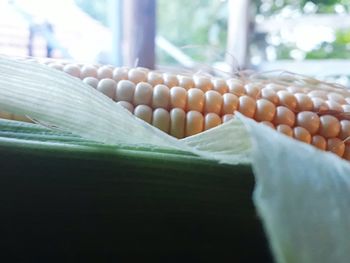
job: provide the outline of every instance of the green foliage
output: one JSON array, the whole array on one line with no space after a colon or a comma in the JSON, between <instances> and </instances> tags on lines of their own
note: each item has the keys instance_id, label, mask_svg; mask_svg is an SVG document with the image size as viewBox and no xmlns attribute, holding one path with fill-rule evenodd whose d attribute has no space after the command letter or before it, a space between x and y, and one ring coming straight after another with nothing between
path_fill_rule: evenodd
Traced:
<instances>
[{"instance_id":1,"label":"green foliage","mask_svg":"<svg viewBox=\"0 0 350 263\"><path fill-rule=\"evenodd\" d=\"M350 5L350 0L283 0L253 0L253 2L257 7L258 13L267 16L274 15L280 12L286 8L290 8L298 12L303 13L305 12L304 7L311 3L315 4L317 7L314 13L335 13L335 5L342 5L345 10L349 11Z\"/></svg>"},{"instance_id":2,"label":"green foliage","mask_svg":"<svg viewBox=\"0 0 350 263\"><path fill-rule=\"evenodd\" d=\"M345 45L350 44L350 30L346 30L342 29L344 30L338 30L336 33L336 38L335 42L340 44L344 44Z\"/></svg>"},{"instance_id":3,"label":"green foliage","mask_svg":"<svg viewBox=\"0 0 350 263\"><path fill-rule=\"evenodd\" d=\"M320 5L318 4L325 5L334 5L342 1L336 0L303 0L302 2L304 6L307 2L313 2L315 4Z\"/></svg>"},{"instance_id":4,"label":"green foliage","mask_svg":"<svg viewBox=\"0 0 350 263\"><path fill-rule=\"evenodd\" d=\"M157 33L162 36L181 49L185 53L195 60L205 63L209 63L223 56L223 52L226 46L227 30L227 19L228 15L227 8L227 3L222 1L202 0L189 1L181 0L173 1L161 0L157 0ZM172 64L176 62L161 50L157 50L158 62L162 64Z\"/></svg>"},{"instance_id":5,"label":"green foliage","mask_svg":"<svg viewBox=\"0 0 350 263\"><path fill-rule=\"evenodd\" d=\"M104 24L106 27L108 24L108 17L106 13L107 9L107 0L90 1L88 0L74 0L77 5L84 11L92 17L97 20Z\"/></svg>"},{"instance_id":6,"label":"green foliage","mask_svg":"<svg viewBox=\"0 0 350 263\"><path fill-rule=\"evenodd\" d=\"M309 12L318 14L327 13L335 13L340 11L338 10L343 10L343 12L349 12L350 8L350 0L286 0L282 1L278 0L253 0L256 6L257 14L261 15L267 18L274 15L280 15L283 11L288 9L301 15ZM335 30L335 39L332 43L325 42L315 46L312 50L305 53L305 59L346 59L350 58L350 29L343 30ZM267 44L274 47L276 51L276 59L292 59L291 52L298 49L294 43L285 43L275 46L272 44ZM311 11L309 10L311 5Z\"/></svg>"},{"instance_id":7,"label":"green foliage","mask_svg":"<svg viewBox=\"0 0 350 263\"><path fill-rule=\"evenodd\" d=\"M322 43L319 48L313 50L307 53L306 58L307 59L349 59L350 57L349 49L345 46L335 42L335 43L331 44L327 43Z\"/></svg>"}]
</instances>

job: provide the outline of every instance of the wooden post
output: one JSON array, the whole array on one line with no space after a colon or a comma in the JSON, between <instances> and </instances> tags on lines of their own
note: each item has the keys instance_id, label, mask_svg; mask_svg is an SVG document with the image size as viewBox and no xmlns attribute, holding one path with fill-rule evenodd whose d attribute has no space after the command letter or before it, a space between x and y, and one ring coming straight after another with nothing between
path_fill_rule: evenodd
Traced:
<instances>
[{"instance_id":1,"label":"wooden post","mask_svg":"<svg viewBox=\"0 0 350 263\"><path fill-rule=\"evenodd\" d=\"M229 12L228 25L227 50L228 54L226 57L227 64L232 65L232 71L236 70L235 67L239 66L240 70L246 68L248 64L248 39L250 27L250 20L249 9L251 2L250 0L229 0L228 3Z\"/></svg>"},{"instance_id":2,"label":"wooden post","mask_svg":"<svg viewBox=\"0 0 350 263\"><path fill-rule=\"evenodd\" d=\"M123 48L124 54L123 63L127 66L135 66L135 65L153 69L155 64L155 42L156 12L156 0L130 0L124 1L123 14L123 19L124 23L123 30Z\"/></svg>"}]
</instances>

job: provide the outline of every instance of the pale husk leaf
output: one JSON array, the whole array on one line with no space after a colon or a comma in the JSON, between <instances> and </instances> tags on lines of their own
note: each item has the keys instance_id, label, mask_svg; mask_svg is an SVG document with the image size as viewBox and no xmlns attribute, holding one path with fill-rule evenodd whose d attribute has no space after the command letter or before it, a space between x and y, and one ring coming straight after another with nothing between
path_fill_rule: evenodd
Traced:
<instances>
[{"instance_id":1,"label":"pale husk leaf","mask_svg":"<svg viewBox=\"0 0 350 263\"><path fill-rule=\"evenodd\" d=\"M333 154L321 151L316 148L278 133L270 128L245 118L244 121L252 137L252 161L256 184L254 194L254 201L263 223L277 262L299 263L322 262L348 262L350 255L350 163Z\"/></svg>"}]
</instances>

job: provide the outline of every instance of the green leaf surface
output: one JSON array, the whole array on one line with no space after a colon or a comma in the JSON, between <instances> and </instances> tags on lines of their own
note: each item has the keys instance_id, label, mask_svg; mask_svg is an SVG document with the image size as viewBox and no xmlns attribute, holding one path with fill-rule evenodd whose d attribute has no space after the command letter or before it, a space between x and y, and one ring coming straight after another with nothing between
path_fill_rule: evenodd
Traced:
<instances>
[{"instance_id":1,"label":"green leaf surface","mask_svg":"<svg viewBox=\"0 0 350 263\"><path fill-rule=\"evenodd\" d=\"M220 164L215 160L209 160L189 153L165 149L160 147L146 148L120 144L104 144L83 139L68 133L50 130L35 124L24 124L19 122L0 120L0 131L7 130L0 137L0 207L2 214L0 218L0 227L2 235L2 257L10 257L12 262L149 262L202 262L211 261L254 262L258 260L268 262L269 256L262 230L254 209L251 197L254 183L250 165L238 165Z\"/></svg>"}]
</instances>

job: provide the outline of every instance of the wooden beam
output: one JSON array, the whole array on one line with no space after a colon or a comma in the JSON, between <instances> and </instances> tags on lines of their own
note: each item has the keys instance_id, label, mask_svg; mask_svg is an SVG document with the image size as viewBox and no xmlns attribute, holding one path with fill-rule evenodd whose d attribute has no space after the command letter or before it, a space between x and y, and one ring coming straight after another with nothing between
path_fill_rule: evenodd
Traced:
<instances>
[{"instance_id":1,"label":"wooden beam","mask_svg":"<svg viewBox=\"0 0 350 263\"><path fill-rule=\"evenodd\" d=\"M304 26L306 25L330 27L334 29L348 29L350 26L350 15L346 14L342 15L334 14L314 14L310 15L305 15L295 18L277 18L271 17L273 18L267 18L263 21L256 24L256 31L258 32L265 33L275 31L286 30L290 30L299 26Z\"/></svg>"},{"instance_id":2,"label":"wooden beam","mask_svg":"<svg viewBox=\"0 0 350 263\"><path fill-rule=\"evenodd\" d=\"M265 62L258 65L257 68L260 71L285 70L301 74L315 76L326 76L349 75L350 61L345 59L325 59L323 60L307 60L301 61L285 60L281 60L270 62Z\"/></svg>"}]
</instances>

